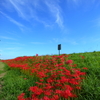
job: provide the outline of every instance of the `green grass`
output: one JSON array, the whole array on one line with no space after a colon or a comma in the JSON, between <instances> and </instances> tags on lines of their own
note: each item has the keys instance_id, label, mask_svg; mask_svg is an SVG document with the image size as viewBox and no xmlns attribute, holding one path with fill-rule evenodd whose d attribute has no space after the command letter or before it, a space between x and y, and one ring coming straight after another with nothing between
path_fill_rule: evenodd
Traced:
<instances>
[{"instance_id":1,"label":"green grass","mask_svg":"<svg viewBox=\"0 0 100 100\"><path fill-rule=\"evenodd\" d=\"M89 69L84 71L87 73L87 76L85 80L83 80L82 84L82 88L79 93L78 98L73 99L76 100L100 100L100 52L87 52L83 53L74 53L70 55L72 56L69 56L69 59L73 60L76 65L77 63L77 67L79 68L86 67ZM6 64L4 70L7 71L7 75L6 73L5 77L1 78L0 81L1 81L5 82L3 83L2 92L0 94L0 100L17 100L17 98L16 98L19 94L23 92L27 92L28 88L31 86L35 85L35 82L39 79L34 79L27 76L23 74L18 70L10 70L8 66ZM80 59L82 58L78 56L80 55L85 56L85 59ZM24 80L24 78L27 78L27 80ZM27 93L28 96L31 94Z\"/></svg>"},{"instance_id":2,"label":"green grass","mask_svg":"<svg viewBox=\"0 0 100 100\"><path fill-rule=\"evenodd\" d=\"M83 82L82 85L82 91L81 91L78 99L75 100L100 100L100 52L90 52L88 53L84 53L72 54L71 57L68 57L74 60L79 67L87 67L88 69L87 71L86 69L87 77ZM78 56L80 55L85 56L85 59L80 59L82 60L77 59L79 58Z\"/></svg>"}]
</instances>

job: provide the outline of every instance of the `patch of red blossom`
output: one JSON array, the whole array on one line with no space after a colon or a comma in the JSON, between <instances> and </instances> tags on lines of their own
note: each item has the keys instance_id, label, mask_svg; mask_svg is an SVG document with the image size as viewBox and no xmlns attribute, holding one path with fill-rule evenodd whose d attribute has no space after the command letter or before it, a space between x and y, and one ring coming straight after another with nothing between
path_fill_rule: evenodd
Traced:
<instances>
[{"instance_id":1,"label":"patch of red blossom","mask_svg":"<svg viewBox=\"0 0 100 100\"><path fill-rule=\"evenodd\" d=\"M72 64L73 62L73 60L70 60L66 61L66 64Z\"/></svg>"},{"instance_id":2,"label":"patch of red blossom","mask_svg":"<svg viewBox=\"0 0 100 100\"><path fill-rule=\"evenodd\" d=\"M25 70L24 71L25 74L28 70L29 75L34 76L34 75L40 79L38 80L40 81L36 82L36 86L30 86L28 90L31 92L31 96L29 98L25 98L25 93L21 93L17 98L19 100L60 100L61 98L70 99L68 98L73 98L77 97L76 92L77 91L82 88L81 87L80 84L84 78L83 76L87 74L85 72L80 72L80 68L76 68L77 65L75 64L73 64L73 60L68 60L68 55L62 54L64 55L56 56L51 56L45 55L47 56L41 56L41 57L37 55L34 57L29 57L23 56L25 57L20 57L10 60L6 60L2 62L4 62L10 66L10 68L16 68L21 70ZM68 66L71 69L67 69ZM64 67L66 63L66 67ZM86 69L88 68L84 68L82 69ZM39 57L36 57L37 56Z\"/></svg>"},{"instance_id":3,"label":"patch of red blossom","mask_svg":"<svg viewBox=\"0 0 100 100\"><path fill-rule=\"evenodd\" d=\"M81 55L80 56L83 60L85 57Z\"/></svg>"},{"instance_id":4,"label":"patch of red blossom","mask_svg":"<svg viewBox=\"0 0 100 100\"><path fill-rule=\"evenodd\" d=\"M85 67L81 68L86 70L89 69Z\"/></svg>"}]
</instances>

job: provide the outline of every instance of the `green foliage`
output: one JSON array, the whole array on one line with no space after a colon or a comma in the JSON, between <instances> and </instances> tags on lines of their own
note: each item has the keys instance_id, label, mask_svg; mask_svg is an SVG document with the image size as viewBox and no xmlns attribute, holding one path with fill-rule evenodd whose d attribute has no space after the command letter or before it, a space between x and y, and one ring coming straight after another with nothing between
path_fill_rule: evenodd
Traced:
<instances>
[{"instance_id":1,"label":"green foliage","mask_svg":"<svg viewBox=\"0 0 100 100\"><path fill-rule=\"evenodd\" d=\"M70 56L68 58L74 61L75 64L77 64L77 68L81 68L86 67L89 69L83 71L87 73L87 75L86 79L84 79L82 83L82 88L79 93L78 96L78 98L72 100L100 100L100 52L95 52L95 51L93 52L77 53L70 54ZM16 98L20 93L25 92L28 94L26 95L30 95L28 91L27 93L29 87L31 86L35 86L35 83L38 79L32 77L26 76L28 75L22 74L19 70L15 70L11 69L6 65L5 66L5 71L7 71L7 73L4 78L0 79L0 80L4 81L3 88L2 87L2 92L0 94L0 100L16 100ZM80 55L85 57L83 60L80 56ZM30 59L30 66L32 61ZM24 79L25 77L26 79L26 80Z\"/></svg>"},{"instance_id":2,"label":"green foliage","mask_svg":"<svg viewBox=\"0 0 100 100\"><path fill-rule=\"evenodd\" d=\"M26 74L22 74L19 70L11 69L13 70L9 70L3 79L2 77L2 79L4 82L2 90L3 91L0 95L0 100L4 100L2 99L7 100L16 100L16 98L19 94L23 92L27 92L28 88L31 86L37 85L35 83L37 80L34 79L25 75ZM29 93L26 94L31 95Z\"/></svg>"}]
</instances>

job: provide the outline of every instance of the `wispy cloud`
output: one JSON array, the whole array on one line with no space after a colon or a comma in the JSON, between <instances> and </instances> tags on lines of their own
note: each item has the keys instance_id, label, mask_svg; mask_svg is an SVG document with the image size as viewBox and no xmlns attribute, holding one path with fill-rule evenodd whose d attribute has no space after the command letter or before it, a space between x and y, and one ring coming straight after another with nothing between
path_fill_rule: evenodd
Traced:
<instances>
[{"instance_id":1,"label":"wispy cloud","mask_svg":"<svg viewBox=\"0 0 100 100\"><path fill-rule=\"evenodd\" d=\"M8 0L12 5L18 13L20 17L24 18L25 20L27 15L24 13L24 11L23 6L24 8L26 4L23 0L19 1L21 0ZM26 8L27 8L27 7L26 6ZM25 17L25 15L26 15L26 16Z\"/></svg>"},{"instance_id":2,"label":"wispy cloud","mask_svg":"<svg viewBox=\"0 0 100 100\"><path fill-rule=\"evenodd\" d=\"M59 5L59 0L41 0L43 1L39 0L20 0L22 1L18 0L5 0L9 6L13 6L11 7L15 9L13 11L15 10L21 18L31 23L33 21L34 23L34 20L40 23L41 23L47 27L50 27L54 25L54 23L57 23L61 29L62 28L64 27L63 20L62 11ZM8 19L9 19L14 23L15 23L20 26L21 29L23 27L22 24L19 23L12 19L8 17Z\"/></svg>"},{"instance_id":3,"label":"wispy cloud","mask_svg":"<svg viewBox=\"0 0 100 100\"><path fill-rule=\"evenodd\" d=\"M95 7L98 7L100 5L100 1L98 0L65 0L69 3L71 3L77 6L81 5L81 4L85 7L87 8L90 7L90 5L94 5L95 3ZM87 7L87 6L88 6L89 7Z\"/></svg>"},{"instance_id":4,"label":"wispy cloud","mask_svg":"<svg viewBox=\"0 0 100 100\"><path fill-rule=\"evenodd\" d=\"M38 21L42 23L43 22L44 25L45 23L43 21L40 21L37 15L37 11L35 11L39 8L37 7L41 7L39 5L39 0L33 0L35 1L31 0L30 1L28 0L20 0L22 1L18 0L8 0L11 5L12 7L13 5L13 7L21 18L27 21L32 22L32 19L36 19L34 20Z\"/></svg>"},{"instance_id":5,"label":"wispy cloud","mask_svg":"<svg viewBox=\"0 0 100 100\"><path fill-rule=\"evenodd\" d=\"M7 19L8 17L8 21L9 20L15 24L22 30L24 26L25 27L24 25L15 20L4 13L0 11L0 13L6 17Z\"/></svg>"},{"instance_id":6,"label":"wispy cloud","mask_svg":"<svg viewBox=\"0 0 100 100\"><path fill-rule=\"evenodd\" d=\"M41 42L30 42L33 44L45 44L47 43Z\"/></svg>"},{"instance_id":7,"label":"wispy cloud","mask_svg":"<svg viewBox=\"0 0 100 100\"><path fill-rule=\"evenodd\" d=\"M53 38L53 40L56 44L57 43L59 42L59 38Z\"/></svg>"},{"instance_id":8,"label":"wispy cloud","mask_svg":"<svg viewBox=\"0 0 100 100\"><path fill-rule=\"evenodd\" d=\"M55 18L55 22L59 25L60 28L63 28L64 27L63 22L63 18L61 13L61 9L57 1L57 0L56 1L55 3L53 0L47 1L45 0L45 3L49 9L51 13Z\"/></svg>"},{"instance_id":9,"label":"wispy cloud","mask_svg":"<svg viewBox=\"0 0 100 100\"><path fill-rule=\"evenodd\" d=\"M72 39L70 39L63 37L65 38L51 38L53 39L48 42L51 43L68 43L73 45L77 45L80 44L76 41Z\"/></svg>"},{"instance_id":10,"label":"wispy cloud","mask_svg":"<svg viewBox=\"0 0 100 100\"><path fill-rule=\"evenodd\" d=\"M71 44L76 45L77 45L79 44L75 41L74 41L72 42L71 43Z\"/></svg>"},{"instance_id":11,"label":"wispy cloud","mask_svg":"<svg viewBox=\"0 0 100 100\"><path fill-rule=\"evenodd\" d=\"M5 39L13 40L17 40L17 39L5 36L0 36L0 38Z\"/></svg>"}]
</instances>

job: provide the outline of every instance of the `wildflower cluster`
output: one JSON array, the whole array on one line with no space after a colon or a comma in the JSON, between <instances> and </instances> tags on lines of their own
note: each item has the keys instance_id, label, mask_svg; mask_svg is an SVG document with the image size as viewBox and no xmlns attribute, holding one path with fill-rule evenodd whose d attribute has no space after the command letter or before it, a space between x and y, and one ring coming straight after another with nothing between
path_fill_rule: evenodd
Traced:
<instances>
[{"instance_id":1,"label":"wildflower cluster","mask_svg":"<svg viewBox=\"0 0 100 100\"><path fill-rule=\"evenodd\" d=\"M76 94L81 88L81 83L83 78L84 80L84 75L86 75L86 73L85 72L81 72L81 69L76 67L78 65L74 64L73 60L69 60L68 57L70 55L65 55L65 54L58 56L47 56L49 55L43 56L38 56L38 54L34 57L29 57L23 56L25 57L20 57L10 60L2 61L6 63L11 67L9 68L15 68L21 70L23 73L28 75L32 77L33 76L34 76L40 79L36 82L36 86L30 86L28 90L29 91L31 96L26 98L25 97L26 94L25 93L21 93L17 98L19 99L17 100L59 100L65 98L63 99L68 99L78 97ZM86 67L82 69L87 69Z\"/></svg>"}]
</instances>

